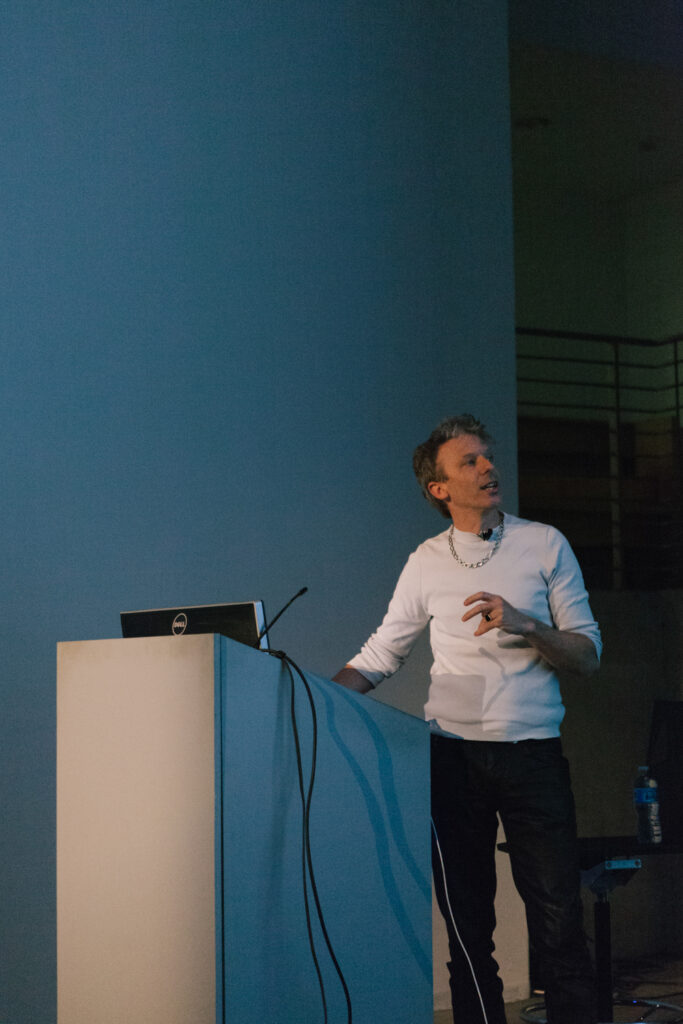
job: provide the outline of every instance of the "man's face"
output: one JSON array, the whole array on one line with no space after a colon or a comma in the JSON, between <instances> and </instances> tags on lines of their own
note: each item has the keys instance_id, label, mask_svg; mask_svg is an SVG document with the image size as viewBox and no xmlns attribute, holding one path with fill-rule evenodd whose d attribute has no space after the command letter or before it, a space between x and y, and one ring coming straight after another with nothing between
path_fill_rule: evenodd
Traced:
<instances>
[{"instance_id":1,"label":"man's face","mask_svg":"<svg viewBox=\"0 0 683 1024\"><path fill-rule=\"evenodd\" d=\"M480 511L499 508L501 501L497 474L493 466L493 457L489 446L475 435L463 434L444 443L438 450L437 466L445 477L443 481L429 483L429 490L436 498L447 502L450 513Z\"/></svg>"}]
</instances>

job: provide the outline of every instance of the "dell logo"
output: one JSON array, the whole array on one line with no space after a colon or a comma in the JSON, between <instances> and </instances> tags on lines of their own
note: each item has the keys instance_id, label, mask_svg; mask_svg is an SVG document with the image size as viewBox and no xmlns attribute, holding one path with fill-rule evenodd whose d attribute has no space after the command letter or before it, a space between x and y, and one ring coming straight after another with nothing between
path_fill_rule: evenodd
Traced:
<instances>
[{"instance_id":1,"label":"dell logo","mask_svg":"<svg viewBox=\"0 0 683 1024\"><path fill-rule=\"evenodd\" d=\"M184 633L187 627L188 623L187 615L183 612L179 612L176 616L172 624L172 633L175 635L180 635Z\"/></svg>"}]
</instances>

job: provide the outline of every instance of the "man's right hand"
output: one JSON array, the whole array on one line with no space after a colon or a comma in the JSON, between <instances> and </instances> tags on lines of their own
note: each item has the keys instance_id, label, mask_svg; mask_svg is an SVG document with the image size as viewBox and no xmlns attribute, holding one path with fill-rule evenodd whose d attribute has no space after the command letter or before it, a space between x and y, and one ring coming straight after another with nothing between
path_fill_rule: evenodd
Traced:
<instances>
[{"instance_id":1,"label":"man's right hand","mask_svg":"<svg viewBox=\"0 0 683 1024\"><path fill-rule=\"evenodd\" d=\"M373 689L372 685L366 677L349 665L345 665L333 678L333 681L347 688L360 693L367 693Z\"/></svg>"}]
</instances>

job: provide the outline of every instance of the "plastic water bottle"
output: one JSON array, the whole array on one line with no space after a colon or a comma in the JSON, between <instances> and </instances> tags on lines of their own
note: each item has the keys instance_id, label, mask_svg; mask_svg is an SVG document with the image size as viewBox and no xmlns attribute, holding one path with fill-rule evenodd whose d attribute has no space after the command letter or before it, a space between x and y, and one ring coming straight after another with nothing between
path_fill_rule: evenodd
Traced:
<instances>
[{"instance_id":1,"label":"plastic water bottle","mask_svg":"<svg viewBox=\"0 0 683 1024\"><path fill-rule=\"evenodd\" d=\"M662 842L662 833L659 812L658 789L656 780L649 776L649 766L639 766L638 771L638 776L634 782L633 797L638 823L638 842L646 844L657 844Z\"/></svg>"}]
</instances>

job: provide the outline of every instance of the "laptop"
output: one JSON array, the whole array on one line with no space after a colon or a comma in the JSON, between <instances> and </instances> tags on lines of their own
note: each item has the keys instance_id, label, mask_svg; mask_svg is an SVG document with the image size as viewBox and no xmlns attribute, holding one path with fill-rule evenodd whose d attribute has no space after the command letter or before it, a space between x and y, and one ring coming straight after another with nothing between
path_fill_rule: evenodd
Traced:
<instances>
[{"instance_id":1,"label":"laptop","mask_svg":"<svg viewBox=\"0 0 683 1024\"><path fill-rule=\"evenodd\" d=\"M266 625L263 601L253 601L199 606L178 606L170 608L130 611L120 613L123 638L175 635L219 633L252 647L268 648L267 632L261 637Z\"/></svg>"}]
</instances>

